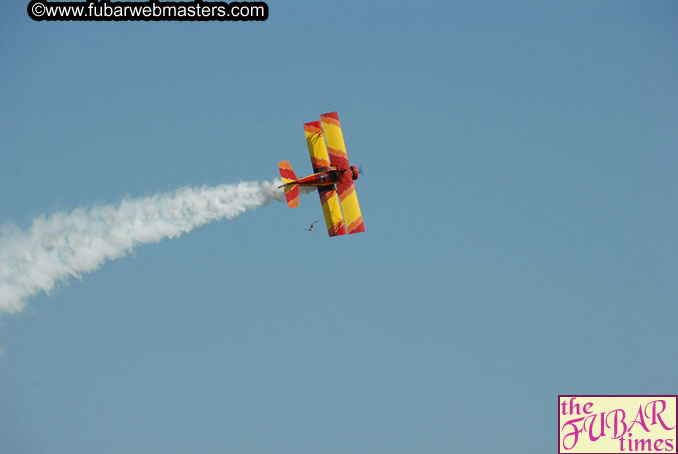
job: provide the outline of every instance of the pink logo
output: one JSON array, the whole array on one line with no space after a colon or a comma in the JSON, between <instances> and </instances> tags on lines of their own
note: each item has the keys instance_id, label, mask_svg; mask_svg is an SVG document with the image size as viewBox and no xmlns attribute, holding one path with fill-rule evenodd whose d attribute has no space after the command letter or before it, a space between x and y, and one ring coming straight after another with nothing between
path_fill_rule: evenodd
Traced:
<instances>
[{"instance_id":1,"label":"pink logo","mask_svg":"<svg viewBox=\"0 0 678 454\"><path fill-rule=\"evenodd\" d=\"M559 454L575 454L664 453L677 453L678 430L676 424L678 417L678 395L659 395L655 396L639 395L608 396L602 395L558 395Z\"/></svg>"}]
</instances>

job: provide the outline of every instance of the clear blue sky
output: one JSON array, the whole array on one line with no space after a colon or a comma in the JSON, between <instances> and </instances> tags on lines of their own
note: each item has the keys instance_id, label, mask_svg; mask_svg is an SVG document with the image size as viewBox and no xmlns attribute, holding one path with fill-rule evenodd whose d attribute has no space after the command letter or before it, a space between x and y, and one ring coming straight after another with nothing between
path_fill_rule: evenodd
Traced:
<instances>
[{"instance_id":1,"label":"clear blue sky","mask_svg":"<svg viewBox=\"0 0 678 454\"><path fill-rule=\"evenodd\" d=\"M302 228L323 215L316 195L304 196L296 211L278 203L194 231L180 238L138 248L134 256L114 261L49 295L32 298L27 313L3 317L0 335L0 453L284 453L555 452L558 394L676 394L678 203L678 4L674 2L456 2L270 1L270 20L258 23L38 23L28 19L25 0L0 5L0 220L26 228L35 216L187 186L275 178L277 161L288 159L301 174L311 170L301 125L335 109L340 114L350 158L367 171L356 183L367 233L334 239Z\"/></svg>"}]
</instances>

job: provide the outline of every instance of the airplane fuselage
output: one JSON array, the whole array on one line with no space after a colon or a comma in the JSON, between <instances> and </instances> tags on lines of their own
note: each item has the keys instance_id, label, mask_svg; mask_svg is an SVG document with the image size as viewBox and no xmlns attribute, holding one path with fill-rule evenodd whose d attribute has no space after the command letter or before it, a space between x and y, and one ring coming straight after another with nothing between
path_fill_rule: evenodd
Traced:
<instances>
[{"instance_id":1,"label":"airplane fuselage","mask_svg":"<svg viewBox=\"0 0 678 454\"><path fill-rule=\"evenodd\" d=\"M287 186L295 184L302 186L328 186L336 184L340 181L343 173L350 170L353 181L354 180L358 179L359 172L356 166L352 166L347 170L340 170L335 167L331 167L330 169L321 171L297 180L287 182L284 186Z\"/></svg>"}]
</instances>

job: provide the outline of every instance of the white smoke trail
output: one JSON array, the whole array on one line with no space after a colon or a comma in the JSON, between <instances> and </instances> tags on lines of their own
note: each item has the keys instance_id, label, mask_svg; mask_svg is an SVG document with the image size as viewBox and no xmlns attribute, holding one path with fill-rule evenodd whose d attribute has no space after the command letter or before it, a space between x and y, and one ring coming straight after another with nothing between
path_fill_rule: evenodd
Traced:
<instances>
[{"instance_id":1,"label":"white smoke trail","mask_svg":"<svg viewBox=\"0 0 678 454\"><path fill-rule=\"evenodd\" d=\"M28 298L42 291L50 293L58 282L64 282L71 276L79 278L81 274L93 271L106 261L126 256L136 245L158 242L163 239L176 237L208 222L235 217L247 210L267 204L271 199L282 201L284 197L282 190L277 188L279 181L261 183L253 182L194 188L187 187L138 199L124 199L118 205L96 206L88 209L78 208L69 213L58 212L48 217L41 216L35 219L28 230L22 231L13 225L0 225L0 312L17 313L24 309Z\"/></svg>"}]
</instances>

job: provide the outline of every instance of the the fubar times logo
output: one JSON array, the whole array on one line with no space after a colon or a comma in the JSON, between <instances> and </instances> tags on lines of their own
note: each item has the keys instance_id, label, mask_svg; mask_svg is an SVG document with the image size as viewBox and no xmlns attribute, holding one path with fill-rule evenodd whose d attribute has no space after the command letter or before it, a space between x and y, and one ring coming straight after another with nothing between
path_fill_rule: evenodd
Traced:
<instances>
[{"instance_id":1,"label":"the fubar times logo","mask_svg":"<svg viewBox=\"0 0 678 454\"><path fill-rule=\"evenodd\" d=\"M558 395L558 408L559 454L581 454L672 453L677 453L678 430L676 424L678 417L678 395L625 395L621 396L605 395Z\"/></svg>"}]
</instances>

